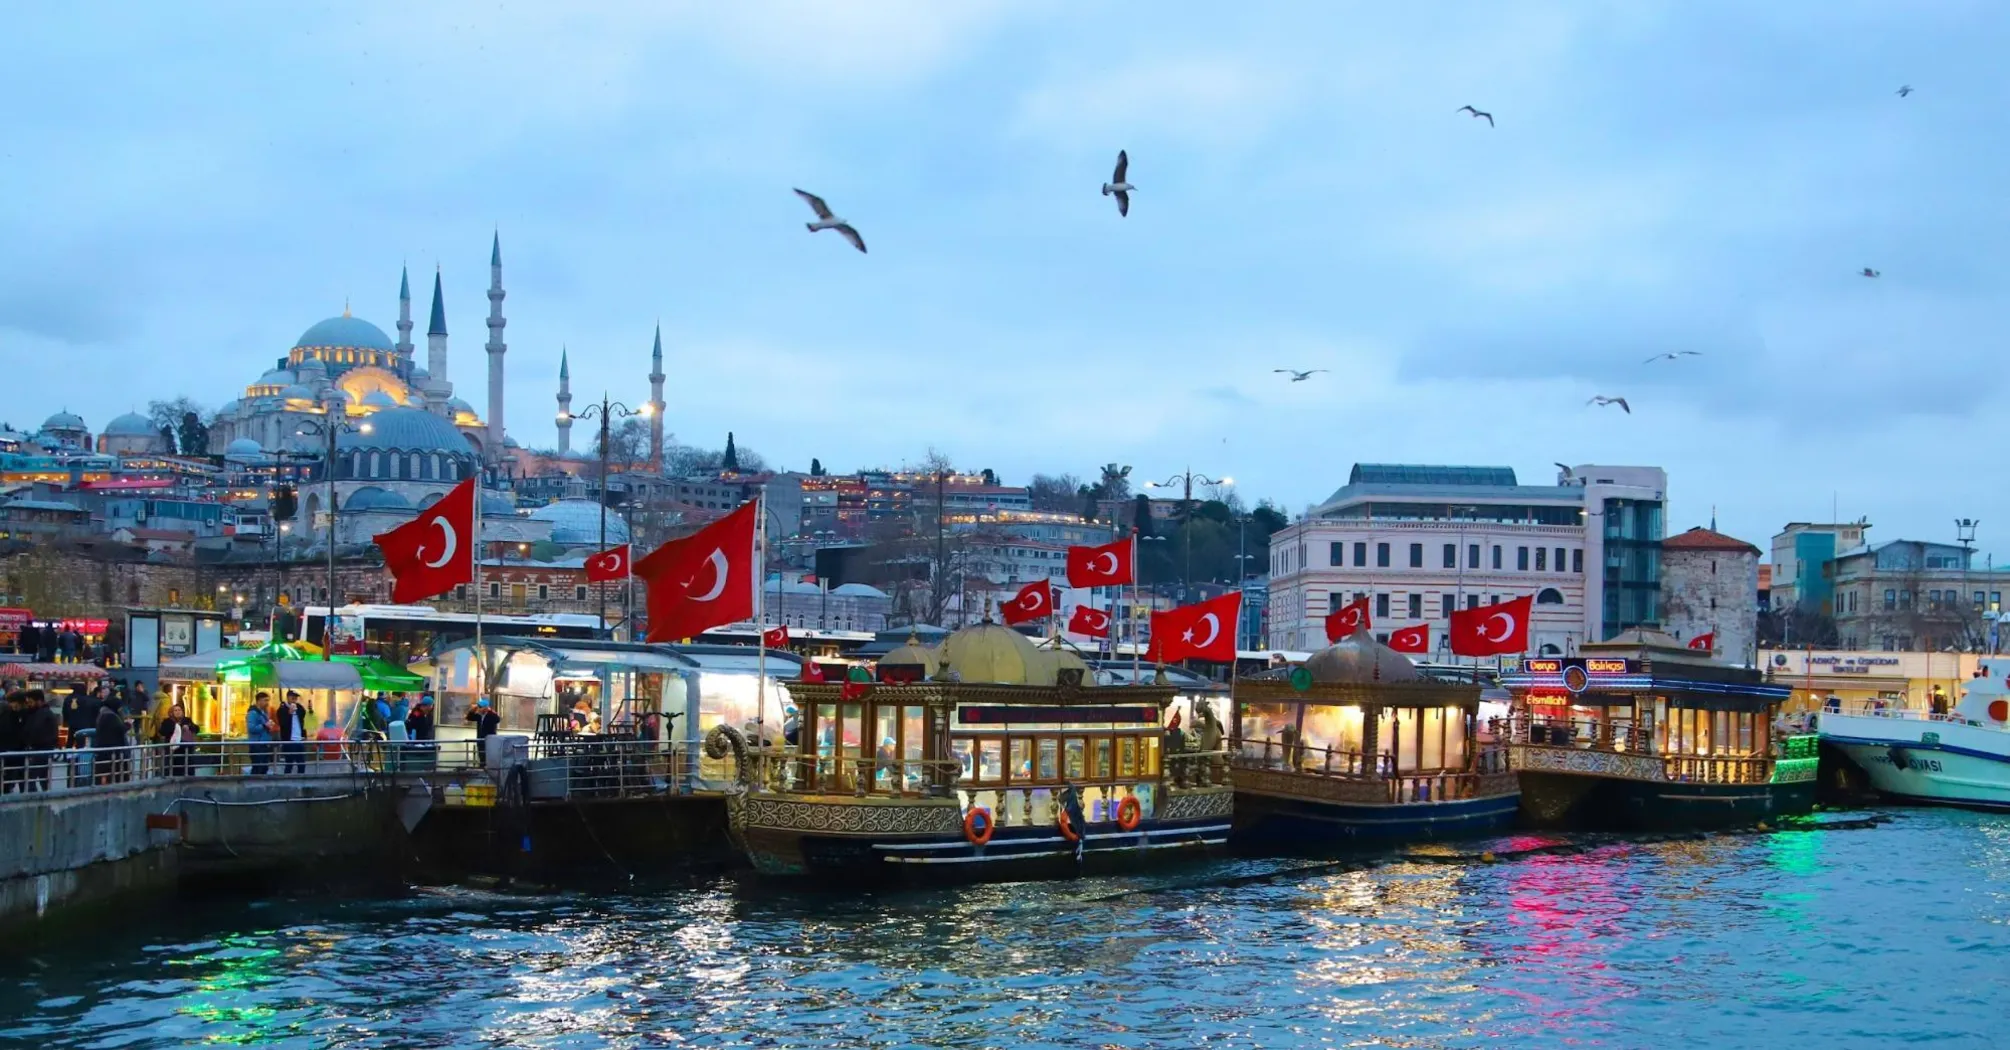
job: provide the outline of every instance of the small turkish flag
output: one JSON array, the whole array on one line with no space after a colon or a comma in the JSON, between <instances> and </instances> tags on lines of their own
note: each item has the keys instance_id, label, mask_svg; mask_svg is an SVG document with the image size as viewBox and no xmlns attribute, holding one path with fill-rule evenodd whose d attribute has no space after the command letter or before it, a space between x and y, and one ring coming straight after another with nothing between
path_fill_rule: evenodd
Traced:
<instances>
[{"instance_id":1,"label":"small turkish flag","mask_svg":"<svg viewBox=\"0 0 2010 1050\"><path fill-rule=\"evenodd\" d=\"M863 699L871 690L873 686L869 683L855 682L848 680L841 684L840 699L847 702Z\"/></svg>"},{"instance_id":2,"label":"small turkish flag","mask_svg":"<svg viewBox=\"0 0 2010 1050\"><path fill-rule=\"evenodd\" d=\"M1328 643L1340 641L1358 631L1371 630L1372 623L1369 613L1369 597L1364 594L1346 605L1334 610L1325 620L1325 632Z\"/></svg>"},{"instance_id":3,"label":"small turkish flag","mask_svg":"<svg viewBox=\"0 0 2010 1050\"><path fill-rule=\"evenodd\" d=\"M1698 635L1689 641L1688 648L1692 650L1714 651L1715 641L1714 631Z\"/></svg>"},{"instance_id":4,"label":"small turkish flag","mask_svg":"<svg viewBox=\"0 0 2010 1050\"><path fill-rule=\"evenodd\" d=\"M800 681L808 683L822 683L827 680L822 666L814 660L806 660L802 662L799 677Z\"/></svg>"},{"instance_id":5,"label":"small turkish flag","mask_svg":"<svg viewBox=\"0 0 2010 1050\"><path fill-rule=\"evenodd\" d=\"M475 478L469 478L424 510L410 522L372 538L384 556L385 567L393 576L392 602L406 605L443 594L457 586L473 583L476 549L478 545L476 507L477 491Z\"/></svg>"},{"instance_id":6,"label":"small turkish flag","mask_svg":"<svg viewBox=\"0 0 2010 1050\"><path fill-rule=\"evenodd\" d=\"M1100 546L1072 546L1067 549L1066 562L1068 585L1074 587L1116 586L1134 582L1135 548L1136 541L1134 535Z\"/></svg>"},{"instance_id":7,"label":"small turkish flag","mask_svg":"<svg viewBox=\"0 0 2010 1050\"><path fill-rule=\"evenodd\" d=\"M764 631L762 637L763 645L767 648L786 648L789 642L789 634L786 625L781 625Z\"/></svg>"},{"instance_id":8,"label":"small turkish flag","mask_svg":"<svg viewBox=\"0 0 2010 1050\"><path fill-rule=\"evenodd\" d=\"M1532 597L1524 597L1473 609L1455 611L1450 618L1450 635L1451 651L1457 656L1485 656L1521 653L1527 651Z\"/></svg>"},{"instance_id":9,"label":"small turkish flag","mask_svg":"<svg viewBox=\"0 0 2010 1050\"><path fill-rule=\"evenodd\" d=\"M587 582L618 582L629 578L631 568L629 544L623 544L590 556L585 563Z\"/></svg>"},{"instance_id":10,"label":"small turkish flag","mask_svg":"<svg viewBox=\"0 0 2010 1050\"><path fill-rule=\"evenodd\" d=\"M999 609L1004 621L1008 626L1050 616L1054 611L1054 596L1052 587L1047 581L1041 580L1025 585L1014 598L1002 604Z\"/></svg>"},{"instance_id":11,"label":"small turkish flag","mask_svg":"<svg viewBox=\"0 0 2010 1050\"><path fill-rule=\"evenodd\" d=\"M1191 657L1222 662L1232 661L1235 657L1241 607L1241 592L1231 592L1213 599L1163 612L1153 612L1150 619L1151 635L1148 658L1156 662L1173 662Z\"/></svg>"},{"instance_id":12,"label":"small turkish flag","mask_svg":"<svg viewBox=\"0 0 2010 1050\"><path fill-rule=\"evenodd\" d=\"M759 565L755 553L758 503L751 501L688 537L668 541L636 564L635 573L645 582L649 629L646 640L652 643L694 637L714 627L750 619L754 611L754 589L759 583Z\"/></svg>"},{"instance_id":13,"label":"small turkish flag","mask_svg":"<svg viewBox=\"0 0 2010 1050\"><path fill-rule=\"evenodd\" d=\"M1428 625L1420 624L1391 631L1388 646L1392 651L1403 653L1420 654L1429 653L1429 640L1430 634Z\"/></svg>"},{"instance_id":14,"label":"small turkish flag","mask_svg":"<svg viewBox=\"0 0 2010 1050\"><path fill-rule=\"evenodd\" d=\"M1085 605L1078 605L1074 610L1067 627L1069 632L1094 638L1106 638L1110 635L1111 618L1108 612Z\"/></svg>"}]
</instances>

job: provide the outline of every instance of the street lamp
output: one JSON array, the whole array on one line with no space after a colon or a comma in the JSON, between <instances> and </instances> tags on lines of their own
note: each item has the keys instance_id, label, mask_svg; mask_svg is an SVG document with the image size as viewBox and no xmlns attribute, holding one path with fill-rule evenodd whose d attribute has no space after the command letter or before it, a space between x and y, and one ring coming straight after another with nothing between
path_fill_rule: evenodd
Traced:
<instances>
[{"instance_id":1,"label":"street lamp","mask_svg":"<svg viewBox=\"0 0 2010 1050\"><path fill-rule=\"evenodd\" d=\"M1957 539L1962 551L1962 588L1961 601L1969 600L1969 565L1972 558L1972 548L1980 519L1960 518L1955 520ZM1968 648L1971 642L1967 625L1967 616L1962 614L1959 618L1963 628L1963 648ZM1983 608L1983 603L1977 600L1971 607L1978 611ZM1975 639L1973 644L1979 649L1981 639Z\"/></svg>"},{"instance_id":2,"label":"street lamp","mask_svg":"<svg viewBox=\"0 0 2010 1050\"><path fill-rule=\"evenodd\" d=\"M597 405L590 404L580 412L560 411L557 416L558 423L567 424L577 419L599 419L599 473L597 501L599 505L599 549L604 551L607 546L607 514L610 425L614 418L649 417L653 407L646 403L637 408L631 408L621 403L611 401L604 391L602 401ZM611 636L606 620L606 581L598 583L598 601L599 631Z\"/></svg>"},{"instance_id":3,"label":"street lamp","mask_svg":"<svg viewBox=\"0 0 2010 1050\"><path fill-rule=\"evenodd\" d=\"M347 433L368 435L374 429L369 422L351 423L339 415L341 408L332 402L324 405L324 419L304 421L298 431L301 436L321 436L325 443L321 467L325 481L328 522L328 540L326 606L322 643L323 661L332 660L333 626L336 602L337 501L335 491L335 459L338 436Z\"/></svg>"},{"instance_id":4,"label":"street lamp","mask_svg":"<svg viewBox=\"0 0 2010 1050\"><path fill-rule=\"evenodd\" d=\"M1192 530L1191 525L1192 501L1192 490L1196 482L1204 485L1227 486L1235 484L1232 477L1225 476L1217 481L1188 469L1161 482L1145 481L1145 488L1172 487L1176 482L1183 486L1182 508L1182 528L1184 535L1184 549L1180 600L1184 604L1188 599L1190 584Z\"/></svg>"}]
</instances>

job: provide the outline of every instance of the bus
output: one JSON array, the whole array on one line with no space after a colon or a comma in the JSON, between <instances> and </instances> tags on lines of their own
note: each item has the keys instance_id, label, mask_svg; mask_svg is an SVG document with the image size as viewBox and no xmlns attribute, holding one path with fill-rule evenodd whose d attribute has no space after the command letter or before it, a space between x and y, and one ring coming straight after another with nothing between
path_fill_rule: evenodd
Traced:
<instances>
[{"instance_id":1,"label":"bus","mask_svg":"<svg viewBox=\"0 0 2010 1050\"><path fill-rule=\"evenodd\" d=\"M476 618L472 613L442 611L426 605L352 604L335 608L334 652L366 653L402 666L428 659L449 644L474 639ZM481 619L484 634L587 641L602 636L601 618L591 614L547 613L526 615L484 614ZM328 617L327 606L301 606L299 638L318 646L324 645L324 624Z\"/></svg>"}]
</instances>

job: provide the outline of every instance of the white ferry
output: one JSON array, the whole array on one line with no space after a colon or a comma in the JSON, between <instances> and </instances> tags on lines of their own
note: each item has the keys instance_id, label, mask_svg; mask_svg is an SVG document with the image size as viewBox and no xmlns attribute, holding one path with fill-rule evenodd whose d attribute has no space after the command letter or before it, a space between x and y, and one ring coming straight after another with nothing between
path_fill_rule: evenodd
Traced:
<instances>
[{"instance_id":1,"label":"white ferry","mask_svg":"<svg viewBox=\"0 0 2010 1050\"><path fill-rule=\"evenodd\" d=\"M1847 714L1826 710L1815 717L1820 740L1841 750L1860 768L1880 795L1899 801L2010 810L2010 681L1999 674L1972 679L1965 687L1962 699L1951 713L1938 715L1914 710L1889 710Z\"/></svg>"}]
</instances>

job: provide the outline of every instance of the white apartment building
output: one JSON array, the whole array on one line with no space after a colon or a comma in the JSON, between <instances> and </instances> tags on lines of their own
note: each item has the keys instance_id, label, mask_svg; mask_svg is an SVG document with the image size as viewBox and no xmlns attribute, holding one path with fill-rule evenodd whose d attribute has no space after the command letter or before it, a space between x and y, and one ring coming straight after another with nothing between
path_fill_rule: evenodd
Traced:
<instances>
[{"instance_id":1,"label":"white apartment building","mask_svg":"<svg viewBox=\"0 0 2010 1050\"><path fill-rule=\"evenodd\" d=\"M1660 543L1665 533L1666 473L1658 468L1585 465L1562 471L1553 485L1521 485L1511 468L1356 464L1346 484L1301 520L1272 536L1268 647L1309 651L1325 646L1324 619L1334 609L1362 595L1369 595L1375 635L1424 622L1431 629L1433 657L1448 653L1449 613L1528 595L1535 599L1530 644L1533 654L1570 654L1586 640L1604 640L1631 626L1659 624Z\"/></svg>"}]
</instances>

